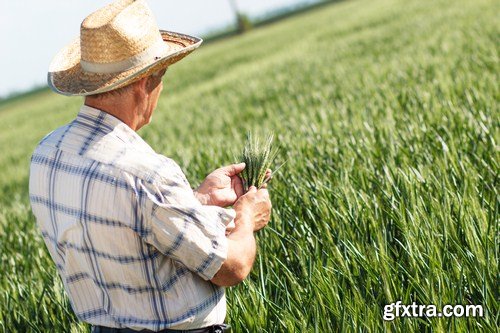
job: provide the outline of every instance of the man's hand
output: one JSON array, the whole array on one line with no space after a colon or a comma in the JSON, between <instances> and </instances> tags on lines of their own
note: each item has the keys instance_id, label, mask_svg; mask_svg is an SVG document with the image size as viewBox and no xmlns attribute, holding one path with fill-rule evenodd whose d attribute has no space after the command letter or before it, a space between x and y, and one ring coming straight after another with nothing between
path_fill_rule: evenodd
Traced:
<instances>
[{"instance_id":1,"label":"man's hand","mask_svg":"<svg viewBox=\"0 0 500 333\"><path fill-rule=\"evenodd\" d=\"M238 217L247 217L240 220L251 222L254 233L266 226L270 219L272 206L267 189L264 188L258 189L252 186L247 193L237 200L234 206L234 208Z\"/></svg>"},{"instance_id":2,"label":"man's hand","mask_svg":"<svg viewBox=\"0 0 500 333\"><path fill-rule=\"evenodd\" d=\"M221 207L225 207L233 205L240 196L244 194L242 181L238 175L245 167L245 163L239 163L219 168L209 174L200 186L195 191L195 195L202 204L207 205L213 205Z\"/></svg>"}]
</instances>

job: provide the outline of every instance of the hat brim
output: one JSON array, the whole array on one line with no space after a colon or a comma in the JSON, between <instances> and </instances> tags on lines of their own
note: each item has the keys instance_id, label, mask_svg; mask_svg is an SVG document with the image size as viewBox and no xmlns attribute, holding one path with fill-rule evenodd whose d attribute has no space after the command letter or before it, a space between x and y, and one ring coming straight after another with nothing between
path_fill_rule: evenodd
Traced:
<instances>
[{"instance_id":1,"label":"hat brim","mask_svg":"<svg viewBox=\"0 0 500 333\"><path fill-rule=\"evenodd\" d=\"M85 96L97 94L120 88L166 67L180 60L199 47L202 42L200 38L174 32L160 30L164 42L168 44L167 52L158 59L152 59L152 61L119 73L108 73L108 74L85 72L80 65L80 43L79 38L60 51L55 57L50 66L48 74L48 84L51 89L57 93L69 96Z\"/></svg>"}]
</instances>

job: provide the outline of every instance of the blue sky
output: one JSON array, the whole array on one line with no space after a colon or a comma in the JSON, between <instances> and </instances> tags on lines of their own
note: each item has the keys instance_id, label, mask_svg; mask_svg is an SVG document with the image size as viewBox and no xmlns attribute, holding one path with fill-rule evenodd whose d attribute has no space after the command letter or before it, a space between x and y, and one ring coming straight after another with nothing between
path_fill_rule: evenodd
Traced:
<instances>
[{"instance_id":1,"label":"blue sky","mask_svg":"<svg viewBox=\"0 0 500 333\"><path fill-rule=\"evenodd\" d=\"M0 83L0 96L5 96L13 92L22 91L45 84L47 69L52 58L58 50L78 36L80 23L87 15L111 1L83 0L25 0L21 1L9 0L0 0L0 72L2 73ZM186 0L180 1L158 0L147 0L155 15L160 28L201 36L206 33L231 24L235 19L228 0ZM311 0L236 0L238 8L250 16L258 16L279 8L315 1Z\"/></svg>"}]
</instances>

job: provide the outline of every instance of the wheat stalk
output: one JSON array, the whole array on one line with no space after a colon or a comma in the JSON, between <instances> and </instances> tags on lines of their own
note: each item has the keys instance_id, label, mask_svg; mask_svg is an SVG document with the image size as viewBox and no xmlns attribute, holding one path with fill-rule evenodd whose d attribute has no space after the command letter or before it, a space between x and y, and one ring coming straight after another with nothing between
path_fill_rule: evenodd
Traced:
<instances>
[{"instance_id":1,"label":"wheat stalk","mask_svg":"<svg viewBox=\"0 0 500 333\"><path fill-rule=\"evenodd\" d=\"M240 175L243 181L245 192L252 186L259 188L270 180L270 177L266 179L266 172L270 167L276 157L278 152L278 148L272 146L274 135L270 134L263 140L249 132L247 135L247 139L240 159L247 165Z\"/></svg>"}]
</instances>

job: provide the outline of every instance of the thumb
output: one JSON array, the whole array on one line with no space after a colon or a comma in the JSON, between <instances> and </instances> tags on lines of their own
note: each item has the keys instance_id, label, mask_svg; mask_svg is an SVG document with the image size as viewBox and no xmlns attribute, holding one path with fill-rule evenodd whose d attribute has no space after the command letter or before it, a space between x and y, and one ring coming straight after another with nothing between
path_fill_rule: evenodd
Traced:
<instances>
[{"instance_id":1,"label":"thumb","mask_svg":"<svg viewBox=\"0 0 500 333\"><path fill-rule=\"evenodd\" d=\"M233 176L238 174L242 171L243 171L245 167L245 163L239 163L237 164L233 164L226 167L225 166L227 176Z\"/></svg>"}]
</instances>

